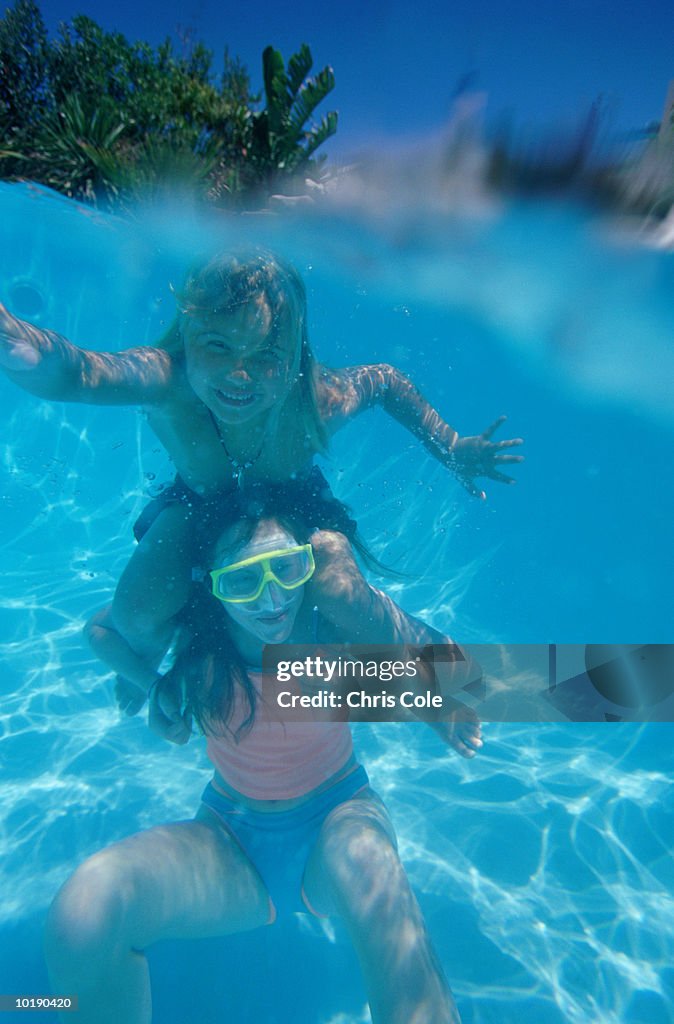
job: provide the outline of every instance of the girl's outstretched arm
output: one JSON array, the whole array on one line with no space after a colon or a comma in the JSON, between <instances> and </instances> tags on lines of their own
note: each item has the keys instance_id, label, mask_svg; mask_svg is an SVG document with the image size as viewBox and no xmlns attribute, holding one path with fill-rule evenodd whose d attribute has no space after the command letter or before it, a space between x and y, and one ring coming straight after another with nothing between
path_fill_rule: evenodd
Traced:
<instances>
[{"instance_id":1,"label":"girl's outstretched arm","mask_svg":"<svg viewBox=\"0 0 674 1024\"><path fill-rule=\"evenodd\" d=\"M523 461L522 455L504 454L504 450L522 444L520 437L492 443L491 436L507 417L500 417L479 435L462 437L444 421L407 376L388 363L350 367L339 370L325 370L319 380L319 395L328 425L334 431L365 410L379 406L413 434L435 458L454 472L462 484L472 495L483 499L487 496L474 482L475 477L484 476L503 483L515 483L514 479L498 470L501 465Z\"/></svg>"},{"instance_id":2,"label":"girl's outstretched arm","mask_svg":"<svg viewBox=\"0 0 674 1024\"><path fill-rule=\"evenodd\" d=\"M0 366L11 380L30 393L42 399L112 405L140 404L149 405L158 400L171 380L173 365L170 355L163 349L140 347L117 353L100 353L79 348L57 333L37 327L14 316L0 303Z\"/></svg>"}]
</instances>

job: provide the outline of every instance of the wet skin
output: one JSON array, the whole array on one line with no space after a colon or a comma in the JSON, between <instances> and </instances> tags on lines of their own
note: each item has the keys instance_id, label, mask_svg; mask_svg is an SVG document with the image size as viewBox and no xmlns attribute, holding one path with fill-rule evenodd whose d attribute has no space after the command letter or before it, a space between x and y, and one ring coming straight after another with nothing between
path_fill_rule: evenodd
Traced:
<instances>
[{"instance_id":1,"label":"wet skin","mask_svg":"<svg viewBox=\"0 0 674 1024\"><path fill-rule=\"evenodd\" d=\"M287 397L297 375L300 339L297 324L292 330L290 324L274 325L269 305L263 295L230 311L207 314L184 314L181 326L185 354L187 379L194 392L220 423L227 427L251 426ZM288 319L281 313L279 319Z\"/></svg>"},{"instance_id":2,"label":"wet skin","mask_svg":"<svg viewBox=\"0 0 674 1024\"><path fill-rule=\"evenodd\" d=\"M268 580L257 600L243 603L222 603L230 620L230 629L237 646L246 660L251 659L249 663L260 664L263 644L285 642L290 636L303 600L305 587L301 586L290 590L285 589L272 580ZM221 540L214 568L225 567L259 554L295 547L299 543L285 528L271 520L263 520L257 526L250 540L243 545L235 543L236 533L234 529L226 531Z\"/></svg>"}]
</instances>

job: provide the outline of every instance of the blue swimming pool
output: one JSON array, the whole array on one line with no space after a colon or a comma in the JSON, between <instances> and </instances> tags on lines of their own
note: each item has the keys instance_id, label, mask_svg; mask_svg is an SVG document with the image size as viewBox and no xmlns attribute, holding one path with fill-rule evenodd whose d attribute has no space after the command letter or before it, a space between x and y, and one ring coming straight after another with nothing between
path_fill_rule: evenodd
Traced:
<instances>
[{"instance_id":1,"label":"blue swimming pool","mask_svg":"<svg viewBox=\"0 0 674 1024\"><path fill-rule=\"evenodd\" d=\"M381 556L411 575L386 585L406 608L466 641L515 643L672 643L672 513L674 265L670 254L654 252L576 208L516 206L472 221L330 214L289 221L264 217L202 225L183 211L148 212L131 222L97 214L34 187L0 185L0 298L18 314L61 331L77 343L100 350L153 341L173 316L171 287L200 250L252 238L291 257L308 284L312 346L327 364L387 361L403 369L461 433L479 432L502 412L510 416L502 436L525 436L527 457L514 488L487 482L488 502L471 499L406 433L377 411L340 434L324 470L337 494L350 503L366 538ZM672 857L672 724L489 724L483 753L472 763L450 756L423 726L358 725L357 746L396 823L400 847L466 1024L663 1024L674 1021L674 872ZM48 903L73 867L93 851L137 829L191 815L209 772L202 746L169 749L137 719L120 719L112 705L112 682L82 645L79 632L88 613L108 600L131 549L131 525L150 493L172 474L168 461L138 412L51 405L25 395L3 378L0 385L4 414L0 492L1 781L0 993L45 991L40 932ZM269 930L223 940L163 944L150 952L157 1023L237 1021L351 1023L369 1020L354 955L340 926L298 917Z\"/></svg>"}]
</instances>

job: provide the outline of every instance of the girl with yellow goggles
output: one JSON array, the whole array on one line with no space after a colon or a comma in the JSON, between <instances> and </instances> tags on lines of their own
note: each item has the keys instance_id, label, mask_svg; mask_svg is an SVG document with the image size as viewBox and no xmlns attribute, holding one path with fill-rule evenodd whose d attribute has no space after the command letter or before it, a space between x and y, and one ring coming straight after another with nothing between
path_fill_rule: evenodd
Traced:
<instances>
[{"instance_id":1,"label":"girl with yellow goggles","mask_svg":"<svg viewBox=\"0 0 674 1024\"><path fill-rule=\"evenodd\" d=\"M268 582L272 581L285 590L292 590L306 583L314 573L315 565L311 544L304 544L280 549L253 556L210 572L213 596L226 603L247 603L256 601L261 595Z\"/></svg>"}]
</instances>

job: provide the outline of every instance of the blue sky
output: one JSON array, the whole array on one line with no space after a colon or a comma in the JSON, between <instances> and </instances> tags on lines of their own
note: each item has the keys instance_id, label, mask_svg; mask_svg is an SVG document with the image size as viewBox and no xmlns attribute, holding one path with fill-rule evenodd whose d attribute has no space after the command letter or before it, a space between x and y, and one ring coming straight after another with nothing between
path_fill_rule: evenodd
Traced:
<instances>
[{"instance_id":1,"label":"blue sky","mask_svg":"<svg viewBox=\"0 0 674 1024\"><path fill-rule=\"evenodd\" d=\"M50 32L77 13L87 13L108 29L157 43L179 25L188 26L219 56L225 45L248 66L255 87L261 86L260 58L263 48L271 42L287 56L305 40L312 47L316 69L331 63L338 82L330 106L340 112L340 128L330 151L337 156L356 150L367 137L416 136L439 129L450 110L451 95L459 77L467 71L478 71L480 86L488 93L488 121L510 111L521 126L573 125L595 96L602 92L610 103L616 128L637 128L660 117L669 78L674 78L674 6L671 0L650 0L644 5L607 0L511 0L498 4L488 0L350 0L329 4L299 0L286 4L264 0L255 5L225 0L126 0L114 3L89 0L42 0L41 7Z\"/></svg>"}]
</instances>

